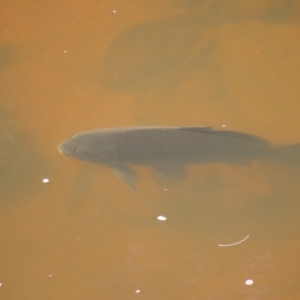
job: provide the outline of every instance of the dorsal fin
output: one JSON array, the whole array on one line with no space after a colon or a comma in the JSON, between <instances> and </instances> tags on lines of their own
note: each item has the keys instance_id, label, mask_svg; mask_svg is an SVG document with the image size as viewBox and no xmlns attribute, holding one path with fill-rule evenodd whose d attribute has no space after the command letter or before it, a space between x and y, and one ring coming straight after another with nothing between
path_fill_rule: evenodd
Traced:
<instances>
[{"instance_id":1,"label":"dorsal fin","mask_svg":"<svg viewBox=\"0 0 300 300\"><path fill-rule=\"evenodd\" d=\"M232 131L212 130L212 127L200 127L202 126L196 127L179 127L178 130L199 133L204 133L218 135L231 137L235 137L240 139L244 139L249 141L258 142L256 143L271 144L267 140L251 134L244 133L233 131Z\"/></svg>"}]
</instances>

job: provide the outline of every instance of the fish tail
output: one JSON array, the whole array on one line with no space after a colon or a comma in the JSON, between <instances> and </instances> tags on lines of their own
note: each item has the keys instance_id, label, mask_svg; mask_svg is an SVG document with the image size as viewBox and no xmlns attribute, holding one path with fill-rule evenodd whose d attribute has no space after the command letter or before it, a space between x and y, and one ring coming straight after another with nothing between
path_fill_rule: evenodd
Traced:
<instances>
[{"instance_id":1,"label":"fish tail","mask_svg":"<svg viewBox=\"0 0 300 300\"><path fill-rule=\"evenodd\" d=\"M273 160L291 165L300 166L300 143L295 143L297 144L284 145L276 146L275 145L273 154L272 159Z\"/></svg>"}]
</instances>

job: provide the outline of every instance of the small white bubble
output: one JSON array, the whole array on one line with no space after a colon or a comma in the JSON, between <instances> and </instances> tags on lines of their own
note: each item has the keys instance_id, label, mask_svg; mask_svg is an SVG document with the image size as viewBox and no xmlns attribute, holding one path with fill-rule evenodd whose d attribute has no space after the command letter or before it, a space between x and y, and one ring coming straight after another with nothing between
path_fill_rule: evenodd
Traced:
<instances>
[{"instance_id":1,"label":"small white bubble","mask_svg":"<svg viewBox=\"0 0 300 300\"><path fill-rule=\"evenodd\" d=\"M118 11L114 10L113 9L113 13L116 13Z\"/></svg>"},{"instance_id":2,"label":"small white bubble","mask_svg":"<svg viewBox=\"0 0 300 300\"><path fill-rule=\"evenodd\" d=\"M139 293L140 293L140 290L137 290L134 292Z\"/></svg>"},{"instance_id":3,"label":"small white bubble","mask_svg":"<svg viewBox=\"0 0 300 300\"><path fill-rule=\"evenodd\" d=\"M49 274L49 277L52 277L52 274Z\"/></svg>"},{"instance_id":4,"label":"small white bubble","mask_svg":"<svg viewBox=\"0 0 300 300\"><path fill-rule=\"evenodd\" d=\"M168 191L168 189L167 188L163 188L164 191Z\"/></svg>"},{"instance_id":5,"label":"small white bubble","mask_svg":"<svg viewBox=\"0 0 300 300\"><path fill-rule=\"evenodd\" d=\"M245 282L246 286L247 284L248 286L253 284L254 283L253 280L249 279L248 278Z\"/></svg>"},{"instance_id":6,"label":"small white bubble","mask_svg":"<svg viewBox=\"0 0 300 300\"><path fill-rule=\"evenodd\" d=\"M2 285L2 283L0 283L0 288Z\"/></svg>"},{"instance_id":7,"label":"small white bubble","mask_svg":"<svg viewBox=\"0 0 300 300\"><path fill-rule=\"evenodd\" d=\"M49 179L47 178L45 178L42 180L44 183L48 183L49 181Z\"/></svg>"},{"instance_id":8,"label":"small white bubble","mask_svg":"<svg viewBox=\"0 0 300 300\"><path fill-rule=\"evenodd\" d=\"M66 54L67 52L67 50L62 51Z\"/></svg>"},{"instance_id":9,"label":"small white bubble","mask_svg":"<svg viewBox=\"0 0 300 300\"><path fill-rule=\"evenodd\" d=\"M161 221L165 221L167 218L164 216L158 216L157 219Z\"/></svg>"},{"instance_id":10,"label":"small white bubble","mask_svg":"<svg viewBox=\"0 0 300 300\"><path fill-rule=\"evenodd\" d=\"M225 124L221 126L223 127L223 128L227 126Z\"/></svg>"}]
</instances>

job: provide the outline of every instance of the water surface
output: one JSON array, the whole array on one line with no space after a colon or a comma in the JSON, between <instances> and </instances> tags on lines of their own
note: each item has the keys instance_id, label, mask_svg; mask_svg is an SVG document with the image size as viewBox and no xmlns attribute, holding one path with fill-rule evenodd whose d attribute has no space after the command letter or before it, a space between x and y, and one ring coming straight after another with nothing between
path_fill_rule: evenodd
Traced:
<instances>
[{"instance_id":1,"label":"water surface","mask_svg":"<svg viewBox=\"0 0 300 300\"><path fill-rule=\"evenodd\" d=\"M1 20L0 51L0 216L1 247L0 252L0 299L184 299L296 299L300 298L299 277L299 169L274 163L258 162L249 167L216 164L189 167L186 180L176 183L164 180L148 168L136 168L142 180L139 192L134 193L124 186L104 167L68 159L58 153L57 146L61 141L80 131L109 127L155 125L175 126L204 125L250 133L279 144L300 142L299 125L300 98L299 81L299 1L244 1L174 1L156 2L145 0L134 3L107 0L82 2L26 1L22 3L6 2ZM244 242L227 247L219 246L233 244L249 236ZM166 217L165 221L157 220L158 215ZM245 284L248 279L254 280L252 285Z\"/></svg>"}]
</instances>

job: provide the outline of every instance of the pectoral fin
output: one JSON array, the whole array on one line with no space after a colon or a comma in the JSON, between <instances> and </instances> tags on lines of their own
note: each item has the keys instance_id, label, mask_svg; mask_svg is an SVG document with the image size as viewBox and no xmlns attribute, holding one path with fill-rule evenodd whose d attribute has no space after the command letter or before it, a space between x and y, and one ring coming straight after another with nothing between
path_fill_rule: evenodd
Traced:
<instances>
[{"instance_id":1,"label":"pectoral fin","mask_svg":"<svg viewBox=\"0 0 300 300\"><path fill-rule=\"evenodd\" d=\"M157 172L165 176L174 180L182 180L185 178L186 172L185 167L184 165L170 164L162 164L158 165L155 165L154 168Z\"/></svg>"},{"instance_id":2,"label":"pectoral fin","mask_svg":"<svg viewBox=\"0 0 300 300\"><path fill-rule=\"evenodd\" d=\"M127 186L134 191L137 191L137 183L139 178L138 177L137 173L132 169L127 166L118 164L119 165L111 165L110 167L115 175Z\"/></svg>"}]
</instances>

